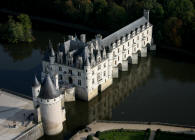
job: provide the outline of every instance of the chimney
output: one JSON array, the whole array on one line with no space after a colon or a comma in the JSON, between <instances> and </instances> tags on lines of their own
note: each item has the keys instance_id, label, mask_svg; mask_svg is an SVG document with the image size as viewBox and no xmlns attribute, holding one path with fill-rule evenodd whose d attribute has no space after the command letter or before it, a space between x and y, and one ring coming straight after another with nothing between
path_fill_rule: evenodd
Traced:
<instances>
[{"instance_id":1,"label":"chimney","mask_svg":"<svg viewBox=\"0 0 195 140\"><path fill-rule=\"evenodd\" d=\"M80 40L84 43L86 43L86 34L81 34L80 36Z\"/></svg>"}]
</instances>

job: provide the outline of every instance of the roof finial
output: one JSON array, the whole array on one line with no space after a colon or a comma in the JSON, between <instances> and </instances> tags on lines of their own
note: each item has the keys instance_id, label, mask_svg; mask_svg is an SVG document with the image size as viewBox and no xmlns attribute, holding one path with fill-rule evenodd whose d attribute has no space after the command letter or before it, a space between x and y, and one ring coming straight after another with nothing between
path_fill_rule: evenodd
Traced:
<instances>
[{"instance_id":1,"label":"roof finial","mask_svg":"<svg viewBox=\"0 0 195 140\"><path fill-rule=\"evenodd\" d=\"M35 74L34 80L33 87L36 87L40 85L40 84Z\"/></svg>"}]
</instances>

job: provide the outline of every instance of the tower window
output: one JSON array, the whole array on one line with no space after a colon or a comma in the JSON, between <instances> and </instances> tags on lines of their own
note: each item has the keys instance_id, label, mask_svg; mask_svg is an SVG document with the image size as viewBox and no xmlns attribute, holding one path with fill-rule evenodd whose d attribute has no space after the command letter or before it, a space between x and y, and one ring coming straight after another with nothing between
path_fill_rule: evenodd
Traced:
<instances>
[{"instance_id":1,"label":"tower window","mask_svg":"<svg viewBox=\"0 0 195 140\"><path fill-rule=\"evenodd\" d=\"M81 85L81 80L78 80L78 85L82 86Z\"/></svg>"}]
</instances>

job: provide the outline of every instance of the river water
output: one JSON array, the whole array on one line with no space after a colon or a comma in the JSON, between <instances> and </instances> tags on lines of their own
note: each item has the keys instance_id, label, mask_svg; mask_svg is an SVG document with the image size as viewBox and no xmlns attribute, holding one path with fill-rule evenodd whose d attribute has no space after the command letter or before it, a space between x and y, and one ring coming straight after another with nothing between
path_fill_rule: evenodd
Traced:
<instances>
[{"instance_id":1,"label":"river water","mask_svg":"<svg viewBox=\"0 0 195 140\"><path fill-rule=\"evenodd\" d=\"M120 76L118 79L114 79L114 83L107 89L97 97L88 103L88 102L79 101L67 103L65 103L65 106L67 114L67 119L64 125L64 132L55 137L55 139L66 139L84 126L95 120L133 121L161 122L168 123L190 125L195 125L195 114L194 110L195 102L195 64L192 62L186 61L180 56L175 58L172 54L167 57L167 54L161 52L154 55L150 55L144 59L140 59L138 65L129 65L129 72L120 72ZM9 45L3 44L0 45L0 88L3 88L18 92L26 95L31 96L31 87L33 78L36 73L40 79L41 65L41 60L43 56L43 52L47 48L48 40L49 39L53 40L55 44L63 39L67 33L63 34L50 31L40 31L33 33L37 39L34 43L30 44ZM46 136L40 139L54 139L53 137L46 137Z\"/></svg>"}]
</instances>

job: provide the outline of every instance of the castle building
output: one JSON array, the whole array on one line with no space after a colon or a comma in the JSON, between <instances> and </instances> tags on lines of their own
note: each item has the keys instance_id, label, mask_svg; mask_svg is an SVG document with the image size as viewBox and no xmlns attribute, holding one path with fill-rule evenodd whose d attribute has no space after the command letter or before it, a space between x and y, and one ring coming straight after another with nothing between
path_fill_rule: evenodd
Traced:
<instances>
[{"instance_id":1,"label":"castle building","mask_svg":"<svg viewBox=\"0 0 195 140\"><path fill-rule=\"evenodd\" d=\"M128 63L134 64L138 64L138 57L147 57L147 51L152 45L152 31L153 27L149 20L149 10L144 10L143 16L130 24L115 32L104 38L100 34L96 35L95 39L87 42L86 39L86 34L81 34L80 39L69 35L69 40L59 44L56 53L54 50L51 41L49 43L49 49L44 58L42 62L42 82L49 74L55 86L55 90L59 92L62 87L67 90L70 89L74 89L77 98L87 101L92 99L99 94L97 92L101 92L111 85L113 81L113 78L117 78L119 70L128 71ZM38 86L33 90L39 90Z\"/></svg>"}]
</instances>

